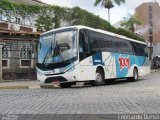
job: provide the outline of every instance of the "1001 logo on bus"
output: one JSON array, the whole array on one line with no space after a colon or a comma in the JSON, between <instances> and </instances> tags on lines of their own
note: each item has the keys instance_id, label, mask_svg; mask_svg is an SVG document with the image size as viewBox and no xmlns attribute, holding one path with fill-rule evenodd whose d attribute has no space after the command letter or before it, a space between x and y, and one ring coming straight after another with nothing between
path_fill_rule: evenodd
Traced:
<instances>
[{"instance_id":1,"label":"1001 logo on bus","mask_svg":"<svg viewBox=\"0 0 160 120\"><path fill-rule=\"evenodd\" d=\"M120 70L125 69L123 68L128 68L129 70L130 66L130 60L128 55L128 57L124 57L120 55L118 58L118 62L120 66Z\"/></svg>"}]
</instances>

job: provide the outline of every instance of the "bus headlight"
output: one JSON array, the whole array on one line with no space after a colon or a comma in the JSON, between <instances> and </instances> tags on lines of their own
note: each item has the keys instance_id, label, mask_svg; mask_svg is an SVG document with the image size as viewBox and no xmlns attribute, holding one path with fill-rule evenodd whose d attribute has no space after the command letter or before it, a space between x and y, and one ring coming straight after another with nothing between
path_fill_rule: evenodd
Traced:
<instances>
[{"instance_id":1,"label":"bus headlight","mask_svg":"<svg viewBox=\"0 0 160 120\"><path fill-rule=\"evenodd\" d=\"M38 70L37 71L37 75L41 75L40 76L44 75L43 72L42 72Z\"/></svg>"},{"instance_id":2,"label":"bus headlight","mask_svg":"<svg viewBox=\"0 0 160 120\"><path fill-rule=\"evenodd\" d=\"M64 72L70 72L74 70L75 68L75 66L73 66L68 69L64 69Z\"/></svg>"},{"instance_id":3,"label":"bus headlight","mask_svg":"<svg viewBox=\"0 0 160 120\"><path fill-rule=\"evenodd\" d=\"M69 72L74 70L75 68L75 66L73 66L67 70L69 71Z\"/></svg>"}]
</instances>

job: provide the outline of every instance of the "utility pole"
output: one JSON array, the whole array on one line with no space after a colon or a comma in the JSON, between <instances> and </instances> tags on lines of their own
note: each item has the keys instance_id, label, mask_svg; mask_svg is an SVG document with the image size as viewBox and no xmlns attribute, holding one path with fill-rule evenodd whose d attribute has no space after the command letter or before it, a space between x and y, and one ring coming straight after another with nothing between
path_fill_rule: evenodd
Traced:
<instances>
[{"instance_id":1,"label":"utility pole","mask_svg":"<svg viewBox=\"0 0 160 120\"><path fill-rule=\"evenodd\" d=\"M148 31L149 35L149 58L150 62L152 59L153 45L152 46L153 42L153 25L150 23L153 23L153 8L154 10L153 2L150 1L148 8L149 16L149 30L148 28L149 32Z\"/></svg>"},{"instance_id":2,"label":"utility pole","mask_svg":"<svg viewBox=\"0 0 160 120\"><path fill-rule=\"evenodd\" d=\"M2 52L3 44L0 44L0 83L4 82L2 76Z\"/></svg>"},{"instance_id":3,"label":"utility pole","mask_svg":"<svg viewBox=\"0 0 160 120\"><path fill-rule=\"evenodd\" d=\"M28 50L29 54L29 81L31 78L31 56L32 58L31 53L31 47L32 49L31 45L31 41L30 39L29 52Z\"/></svg>"}]
</instances>

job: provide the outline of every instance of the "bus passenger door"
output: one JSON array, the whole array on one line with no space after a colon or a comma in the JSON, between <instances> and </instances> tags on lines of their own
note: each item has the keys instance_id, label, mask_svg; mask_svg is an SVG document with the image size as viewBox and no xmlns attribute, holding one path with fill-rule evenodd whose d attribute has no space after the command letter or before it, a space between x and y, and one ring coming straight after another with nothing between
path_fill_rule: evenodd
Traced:
<instances>
[{"instance_id":1,"label":"bus passenger door","mask_svg":"<svg viewBox=\"0 0 160 120\"><path fill-rule=\"evenodd\" d=\"M91 55L90 44L89 43L89 39L88 32L85 30L80 30L79 39L79 57L80 61L84 60L85 59Z\"/></svg>"},{"instance_id":2,"label":"bus passenger door","mask_svg":"<svg viewBox=\"0 0 160 120\"><path fill-rule=\"evenodd\" d=\"M80 30L79 35L79 53L80 69L80 73L81 79L86 80L91 80L92 76L93 76L92 73L92 67L93 65L91 53L91 48L89 40L89 31L85 30L81 29L83 30ZM90 73L92 74L87 74Z\"/></svg>"}]
</instances>

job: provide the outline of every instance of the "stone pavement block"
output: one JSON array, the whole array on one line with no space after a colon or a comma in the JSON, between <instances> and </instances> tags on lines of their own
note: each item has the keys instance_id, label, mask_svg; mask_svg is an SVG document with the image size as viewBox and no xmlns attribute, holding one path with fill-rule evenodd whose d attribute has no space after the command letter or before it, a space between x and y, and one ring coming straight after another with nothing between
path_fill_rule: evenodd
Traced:
<instances>
[{"instance_id":1,"label":"stone pavement block","mask_svg":"<svg viewBox=\"0 0 160 120\"><path fill-rule=\"evenodd\" d=\"M78 87L80 86L67 89L24 89L4 90L0 90L0 114L4 113L17 114L33 114L38 116L28 116L32 119L51 119L52 117L55 119L61 119L65 116L63 114L71 114L71 116L64 117L67 119L90 119L86 116L81 115L84 114L88 115L92 114L95 118L100 117L98 116L94 116L95 114L120 114L124 113L128 114L128 113L132 114L143 113L160 113L160 88L159 90L160 82L160 73L156 72L149 75L143 77L138 81L136 82L118 81L113 84L95 87L84 86ZM46 116L41 116L38 114L50 114ZM53 114L62 114L61 116L56 116ZM74 114L81 114L78 116L74 116ZM98 119L101 119L105 116L103 116Z\"/></svg>"}]
</instances>

